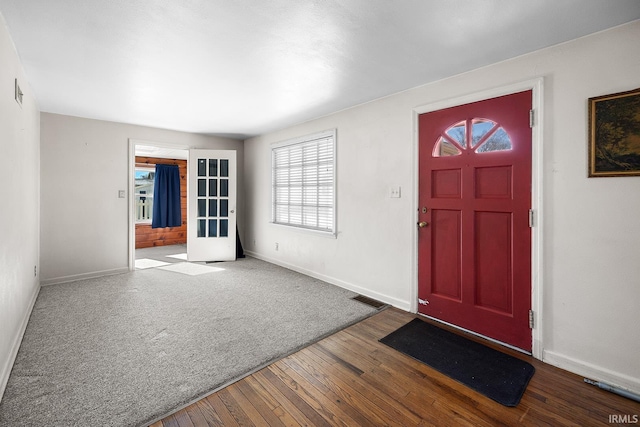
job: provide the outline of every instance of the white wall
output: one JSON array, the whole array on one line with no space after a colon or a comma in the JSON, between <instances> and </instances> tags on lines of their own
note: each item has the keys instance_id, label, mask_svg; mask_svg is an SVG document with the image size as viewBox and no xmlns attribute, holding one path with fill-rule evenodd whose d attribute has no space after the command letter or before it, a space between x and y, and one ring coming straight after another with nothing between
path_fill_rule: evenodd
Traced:
<instances>
[{"instance_id":1,"label":"white wall","mask_svg":"<svg viewBox=\"0 0 640 427\"><path fill-rule=\"evenodd\" d=\"M34 274L34 269L39 263L39 144L40 127L38 106L30 88L2 15L0 15L0 155L2 162L0 169L0 400L3 393L32 307L39 289L38 279ZM17 77L24 95L22 108L14 101L14 81Z\"/></svg>"},{"instance_id":2,"label":"white wall","mask_svg":"<svg viewBox=\"0 0 640 427\"><path fill-rule=\"evenodd\" d=\"M416 297L413 271L415 267L415 183L413 123L413 108L543 76L543 117L544 121L542 183L544 233L541 282L543 287L542 340L544 360L581 374L640 392L640 263L638 259L640 252L640 177L608 178L587 178L587 98L640 87L640 20L630 24L407 91L293 127L245 141L246 249L257 256L310 274L406 309ZM270 225L270 144L279 141L336 127L338 134L338 238L332 239ZM388 193L391 185L402 186L402 199L391 199Z\"/></svg>"},{"instance_id":3,"label":"white wall","mask_svg":"<svg viewBox=\"0 0 640 427\"><path fill-rule=\"evenodd\" d=\"M242 175L243 143L236 140L88 119L45 113L41 113L41 249L42 283L46 284L92 276L127 271L129 258L128 197L118 198L118 190L128 190L129 139L142 140L174 145L180 148L191 148L234 149L238 151L239 196L238 205L238 223L242 231Z\"/></svg>"}]
</instances>

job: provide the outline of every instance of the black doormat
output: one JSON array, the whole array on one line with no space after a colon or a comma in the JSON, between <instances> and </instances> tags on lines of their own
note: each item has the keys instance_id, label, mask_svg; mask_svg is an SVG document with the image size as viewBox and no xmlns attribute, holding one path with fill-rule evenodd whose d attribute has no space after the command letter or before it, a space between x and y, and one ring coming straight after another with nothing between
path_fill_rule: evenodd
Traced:
<instances>
[{"instance_id":1,"label":"black doormat","mask_svg":"<svg viewBox=\"0 0 640 427\"><path fill-rule=\"evenodd\" d=\"M531 364L418 319L415 319L383 338L379 341L428 365L442 373L498 402L506 406L517 406L535 370Z\"/></svg>"}]
</instances>

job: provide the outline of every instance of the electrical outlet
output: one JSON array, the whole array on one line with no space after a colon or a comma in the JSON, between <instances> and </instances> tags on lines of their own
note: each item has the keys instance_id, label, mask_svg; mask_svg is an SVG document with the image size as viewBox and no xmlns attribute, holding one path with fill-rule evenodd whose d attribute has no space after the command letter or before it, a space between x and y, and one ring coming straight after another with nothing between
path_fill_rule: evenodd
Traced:
<instances>
[{"instance_id":1,"label":"electrical outlet","mask_svg":"<svg viewBox=\"0 0 640 427\"><path fill-rule=\"evenodd\" d=\"M275 250L278 251L279 249L279 244L277 241L275 244Z\"/></svg>"},{"instance_id":2,"label":"electrical outlet","mask_svg":"<svg viewBox=\"0 0 640 427\"><path fill-rule=\"evenodd\" d=\"M393 198L400 198L401 196L401 187L399 186L392 186L394 187L390 187L390 197Z\"/></svg>"},{"instance_id":3,"label":"electrical outlet","mask_svg":"<svg viewBox=\"0 0 640 427\"><path fill-rule=\"evenodd\" d=\"M37 266L34 266L34 277L37 277Z\"/></svg>"}]
</instances>

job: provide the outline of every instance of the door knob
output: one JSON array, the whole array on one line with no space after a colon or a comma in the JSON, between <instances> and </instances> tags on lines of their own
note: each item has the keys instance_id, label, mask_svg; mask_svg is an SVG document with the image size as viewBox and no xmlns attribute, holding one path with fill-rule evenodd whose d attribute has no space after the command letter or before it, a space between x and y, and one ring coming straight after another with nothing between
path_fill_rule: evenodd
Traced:
<instances>
[{"instance_id":1,"label":"door knob","mask_svg":"<svg viewBox=\"0 0 640 427\"><path fill-rule=\"evenodd\" d=\"M420 222L417 223L417 224L419 228L424 228L428 226L428 222L422 221Z\"/></svg>"}]
</instances>

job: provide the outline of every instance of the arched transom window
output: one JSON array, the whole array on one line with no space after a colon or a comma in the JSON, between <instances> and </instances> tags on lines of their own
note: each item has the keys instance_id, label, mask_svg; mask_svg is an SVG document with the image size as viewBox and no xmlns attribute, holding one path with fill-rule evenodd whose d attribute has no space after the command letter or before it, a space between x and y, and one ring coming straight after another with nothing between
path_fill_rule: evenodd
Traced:
<instances>
[{"instance_id":1,"label":"arched transom window","mask_svg":"<svg viewBox=\"0 0 640 427\"><path fill-rule=\"evenodd\" d=\"M438 139L434 147L433 156L438 157L456 156L470 150L476 153L487 153L491 152L511 150L512 146L511 139L505 130L497 123L488 119L478 118L474 118L459 122L447 128L444 132Z\"/></svg>"}]
</instances>

